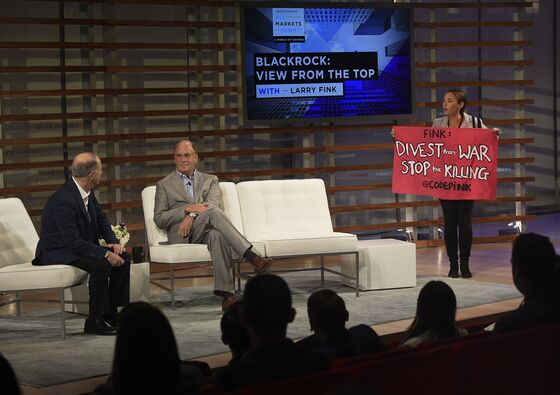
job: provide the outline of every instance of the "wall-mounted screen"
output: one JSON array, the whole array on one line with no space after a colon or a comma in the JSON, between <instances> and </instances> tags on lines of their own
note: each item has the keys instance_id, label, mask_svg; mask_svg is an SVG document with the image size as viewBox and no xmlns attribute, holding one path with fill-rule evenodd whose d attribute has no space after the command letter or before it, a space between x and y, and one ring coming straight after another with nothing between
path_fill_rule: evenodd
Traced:
<instances>
[{"instance_id":1,"label":"wall-mounted screen","mask_svg":"<svg viewBox=\"0 0 560 395\"><path fill-rule=\"evenodd\" d=\"M248 4L243 8L243 38L245 110L247 120L327 118L364 116L404 115L413 113L412 101L411 9L393 5L370 6L356 5L333 6L327 3L315 3L311 6L299 7L274 7L270 5L264 6Z\"/></svg>"}]
</instances>

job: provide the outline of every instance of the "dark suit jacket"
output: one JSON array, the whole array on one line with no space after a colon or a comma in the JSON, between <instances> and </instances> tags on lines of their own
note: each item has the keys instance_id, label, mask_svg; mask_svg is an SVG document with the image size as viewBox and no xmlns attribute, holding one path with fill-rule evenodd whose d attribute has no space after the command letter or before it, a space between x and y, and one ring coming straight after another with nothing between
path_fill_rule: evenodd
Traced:
<instances>
[{"instance_id":1,"label":"dark suit jacket","mask_svg":"<svg viewBox=\"0 0 560 395\"><path fill-rule=\"evenodd\" d=\"M114 244L118 242L111 228L111 224L101 209L93 192L89 195L88 208L91 218L90 222L79 191L74 181L70 179L50 197L44 209L41 224L40 238L33 263L35 265L58 264L69 264L85 256L101 260L105 257L106 249L99 245L98 239L102 238L109 244Z\"/></svg>"}]
</instances>

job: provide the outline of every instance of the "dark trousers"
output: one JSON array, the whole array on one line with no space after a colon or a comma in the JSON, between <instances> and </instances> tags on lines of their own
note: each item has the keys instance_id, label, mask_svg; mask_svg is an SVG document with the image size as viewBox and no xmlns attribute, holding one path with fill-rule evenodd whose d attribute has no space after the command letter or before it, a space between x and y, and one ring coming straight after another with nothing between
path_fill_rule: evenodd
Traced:
<instances>
[{"instance_id":1,"label":"dark trousers","mask_svg":"<svg viewBox=\"0 0 560 395\"><path fill-rule=\"evenodd\" d=\"M130 273L130 254L124 253L122 257L125 261L124 265L119 267L112 267L106 259L98 260L94 258L84 257L69 264L85 271L89 273L89 313L90 317L99 317L105 314L115 314L118 306L123 306L129 303Z\"/></svg>"},{"instance_id":2,"label":"dark trousers","mask_svg":"<svg viewBox=\"0 0 560 395\"><path fill-rule=\"evenodd\" d=\"M446 200L440 199L442 209L444 218L444 239L448 257L451 265L456 267L458 262L458 244L460 253L460 261L462 265L468 265L473 237L472 226L472 212L474 200Z\"/></svg>"}]
</instances>

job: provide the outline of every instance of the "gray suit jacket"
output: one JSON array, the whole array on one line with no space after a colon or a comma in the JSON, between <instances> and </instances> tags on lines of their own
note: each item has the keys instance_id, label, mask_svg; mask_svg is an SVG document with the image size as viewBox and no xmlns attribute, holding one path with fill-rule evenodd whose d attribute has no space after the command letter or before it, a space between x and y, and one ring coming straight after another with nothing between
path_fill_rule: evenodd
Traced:
<instances>
[{"instance_id":1,"label":"gray suit jacket","mask_svg":"<svg viewBox=\"0 0 560 395\"><path fill-rule=\"evenodd\" d=\"M154 221L158 227L167 231L168 235L168 241L173 244L178 243L184 243L189 242L178 235L178 228L185 216L184 207L188 204L197 204L206 203L211 207L217 207L222 208L222 197L217 176L196 171L194 179L194 201L189 198L182 180L175 170L156 184L156 188L154 212Z\"/></svg>"}]
</instances>

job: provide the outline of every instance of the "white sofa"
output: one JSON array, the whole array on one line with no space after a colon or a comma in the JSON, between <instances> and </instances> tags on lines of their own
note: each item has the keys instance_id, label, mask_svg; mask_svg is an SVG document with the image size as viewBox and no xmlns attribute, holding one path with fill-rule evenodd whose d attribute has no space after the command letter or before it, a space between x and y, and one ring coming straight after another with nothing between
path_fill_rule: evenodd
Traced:
<instances>
[{"instance_id":1,"label":"white sofa","mask_svg":"<svg viewBox=\"0 0 560 395\"><path fill-rule=\"evenodd\" d=\"M324 285L324 271L330 272L345 277L349 277L344 273L324 267L324 256L351 254L358 268L358 244L356 235L346 233L334 232L324 183L322 179L293 179L291 180L270 180L241 182L236 185L243 222L244 235L250 240L260 240L264 245L265 254L272 258L281 258L311 256L321 256L321 285ZM355 286L357 296L359 296L359 287Z\"/></svg>"},{"instance_id":2,"label":"white sofa","mask_svg":"<svg viewBox=\"0 0 560 395\"><path fill-rule=\"evenodd\" d=\"M1 305L16 303L16 315L20 316L20 292L25 291L37 291L54 290L58 291L60 299L60 311L59 315L62 334L62 338L65 339L65 289L81 284L87 280L87 273L77 268L67 265L57 265L35 266L31 264L39 238L32 222L21 200L16 198L0 199L0 293L15 293L15 299L7 301Z\"/></svg>"},{"instance_id":3,"label":"white sofa","mask_svg":"<svg viewBox=\"0 0 560 395\"><path fill-rule=\"evenodd\" d=\"M358 248L357 237L352 234L334 232L332 225L324 182L320 179L303 179L301 180L272 180L243 182L236 184L229 182L221 182L220 187L222 192L224 211L239 231L247 237L257 252L272 258L312 256L321 256L321 284L324 284L324 275L325 271L356 280L355 276L351 276L324 267L324 257L328 255L353 254L356 267L355 273L359 276L358 263ZM200 244L186 244L162 245L167 239L166 233L155 225L153 217L155 186L149 186L143 190L142 195L150 262L170 264L170 288L161 287L170 291L173 309L175 304L174 289L174 269L176 264L197 264L211 261L206 245ZM355 286L357 297L359 294L359 287Z\"/></svg>"}]
</instances>

